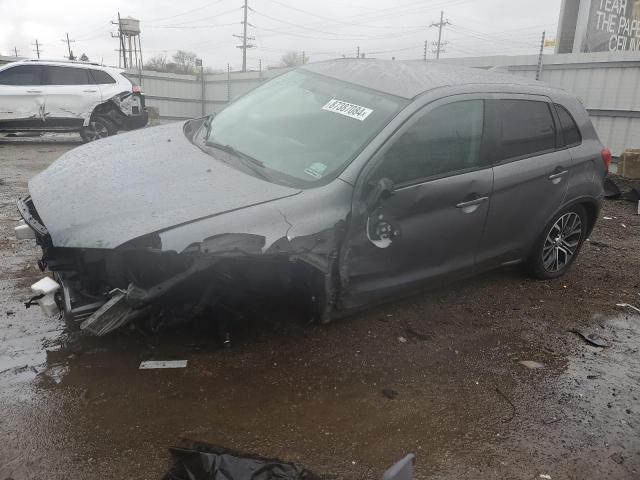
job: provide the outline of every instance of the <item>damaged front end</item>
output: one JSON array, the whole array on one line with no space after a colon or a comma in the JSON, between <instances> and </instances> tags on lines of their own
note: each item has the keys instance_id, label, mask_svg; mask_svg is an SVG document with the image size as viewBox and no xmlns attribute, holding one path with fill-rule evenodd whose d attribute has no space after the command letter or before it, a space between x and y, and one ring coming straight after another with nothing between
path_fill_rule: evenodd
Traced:
<instances>
[{"instance_id":1,"label":"damaged front end","mask_svg":"<svg viewBox=\"0 0 640 480\"><path fill-rule=\"evenodd\" d=\"M54 281L46 277L47 295L35 288L41 281L31 287L35 294L30 304L38 303L47 315L60 311L68 325L100 337L135 320L144 319L152 330L206 316L224 324L222 333L228 337L230 318L243 316L247 301L254 304L258 298L295 300L313 319L325 320L334 297L327 294L327 286L331 291L335 268L323 268L324 259L334 248L334 230L309 238L301 237L292 241L284 237L265 250L265 237L252 234L219 234L190 245L180 253L162 250L160 235L154 234L146 235L113 249L53 247L48 231L38 216L31 197L17 201L24 223L15 228L22 238L34 238L44 253L37 266L43 271L51 271ZM23 232L26 225L32 234Z\"/></svg>"}]
</instances>

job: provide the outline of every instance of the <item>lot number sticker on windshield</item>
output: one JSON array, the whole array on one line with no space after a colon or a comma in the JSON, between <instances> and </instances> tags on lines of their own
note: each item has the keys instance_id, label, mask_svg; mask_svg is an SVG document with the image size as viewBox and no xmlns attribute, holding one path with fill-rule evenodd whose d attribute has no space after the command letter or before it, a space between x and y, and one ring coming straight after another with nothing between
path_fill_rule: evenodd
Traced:
<instances>
[{"instance_id":1,"label":"lot number sticker on windshield","mask_svg":"<svg viewBox=\"0 0 640 480\"><path fill-rule=\"evenodd\" d=\"M365 107L349 103L336 99L331 99L328 103L323 106L322 109L328 111L350 117L358 120L363 121L373 112L373 110Z\"/></svg>"}]
</instances>

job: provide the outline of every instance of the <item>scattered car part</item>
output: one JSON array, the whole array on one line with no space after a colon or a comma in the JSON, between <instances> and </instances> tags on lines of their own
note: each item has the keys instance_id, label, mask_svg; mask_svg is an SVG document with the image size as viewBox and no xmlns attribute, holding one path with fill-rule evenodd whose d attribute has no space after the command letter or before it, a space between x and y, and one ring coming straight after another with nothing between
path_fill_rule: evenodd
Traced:
<instances>
[{"instance_id":1,"label":"scattered car part","mask_svg":"<svg viewBox=\"0 0 640 480\"><path fill-rule=\"evenodd\" d=\"M45 314L47 316L52 316L60 311L59 310L55 297L56 292L60 289L60 285L49 277L44 277L30 287L35 299L37 296L37 303Z\"/></svg>"},{"instance_id":2,"label":"scattered car part","mask_svg":"<svg viewBox=\"0 0 640 480\"><path fill-rule=\"evenodd\" d=\"M24 220L20 220L18 224L14 229L17 241L18 240L36 239L36 235L34 230L30 226L26 224Z\"/></svg>"},{"instance_id":3,"label":"scattered car part","mask_svg":"<svg viewBox=\"0 0 640 480\"><path fill-rule=\"evenodd\" d=\"M182 368L186 368L188 360L159 361L150 361L144 361L140 363L139 369L167 369Z\"/></svg>"},{"instance_id":4,"label":"scattered car part","mask_svg":"<svg viewBox=\"0 0 640 480\"><path fill-rule=\"evenodd\" d=\"M612 177L607 176L604 180L604 197L608 199L615 199L619 198L622 192L617 185L611 178Z\"/></svg>"},{"instance_id":5,"label":"scattered car part","mask_svg":"<svg viewBox=\"0 0 640 480\"><path fill-rule=\"evenodd\" d=\"M543 369L545 368L544 364L539 362L528 360L523 360L518 362L519 363L524 366L530 369Z\"/></svg>"},{"instance_id":6,"label":"scattered car part","mask_svg":"<svg viewBox=\"0 0 640 480\"><path fill-rule=\"evenodd\" d=\"M409 454L406 456L391 467L383 474L383 480L413 480L414 474L415 454Z\"/></svg>"},{"instance_id":7,"label":"scattered car part","mask_svg":"<svg viewBox=\"0 0 640 480\"><path fill-rule=\"evenodd\" d=\"M576 329L572 329L571 332L576 334L582 338L588 343L596 347L600 347L605 348L610 346L608 342L598 335L594 333L587 334L580 330Z\"/></svg>"},{"instance_id":8,"label":"scattered car part","mask_svg":"<svg viewBox=\"0 0 640 480\"><path fill-rule=\"evenodd\" d=\"M627 308L631 309L640 314L640 308L637 307L633 305L626 303L619 303L615 305L619 307Z\"/></svg>"},{"instance_id":9,"label":"scattered car part","mask_svg":"<svg viewBox=\"0 0 640 480\"><path fill-rule=\"evenodd\" d=\"M164 476L162 480L321 480L321 477L314 474L299 464L285 462L275 459L269 459L253 455L244 454L226 449L200 444L191 449L173 447L169 449L174 462L169 472Z\"/></svg>"}]
</instances>

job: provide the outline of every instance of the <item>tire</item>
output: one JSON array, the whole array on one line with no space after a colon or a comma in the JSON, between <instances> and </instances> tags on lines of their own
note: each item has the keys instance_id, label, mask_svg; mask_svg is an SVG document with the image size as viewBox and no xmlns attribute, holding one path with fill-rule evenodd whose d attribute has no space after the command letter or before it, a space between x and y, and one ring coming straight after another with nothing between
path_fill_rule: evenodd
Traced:
<instances>
[{"instance_id":1,"label":"tire","mask_svg":"<svg viewBox=\"0 0 640 480\"><path fill-rule=\"evenodd\" d=\"M117 129L111 121L102 116L95 116L90 121L89 125L85 127L80 131L80 135L84 143L86 143L117 134Z\"/></svg>"},{"instance_id":2,"label":"tire","mask_svg":"<svg viewBox=\"0 0 640 480\"><path fill-rule=\"evenodd\" d=\"M578 204L567 208L555 215L553 219L549 222L537 240L527 261L526 266L529 273L534 277L540 279L552 279L562 276L569 268L579 253L587 234L588 224L588 218L585 208Z\"/></svg>"}]
</instances>

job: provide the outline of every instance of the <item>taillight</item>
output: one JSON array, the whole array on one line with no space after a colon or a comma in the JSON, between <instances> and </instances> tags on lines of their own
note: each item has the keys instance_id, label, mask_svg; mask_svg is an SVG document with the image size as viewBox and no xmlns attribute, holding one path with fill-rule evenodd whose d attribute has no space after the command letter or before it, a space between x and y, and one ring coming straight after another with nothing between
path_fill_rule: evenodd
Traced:
<instances>
[{"instance_id":1,"label":"taillight","mask_svg":"<svg viewBox=\"0 0 640 480\"><path fill-rule=\"evenodd\" d=\"M141 87L137 85L133 85L132 88L132 92L135 93L142 93Z\"/></svg>"},{"instance_id":2,"label":"taillight","mask_svg":"<svg viewBox=\"0 0 640 480\"><path fill-rule=\"evenodd\" d=\"M606 168L607 172L609 171L609 167L612 159L612 155L609 149L605 147L601 152L602 159Z\"/></svg>"}]
</instances>

